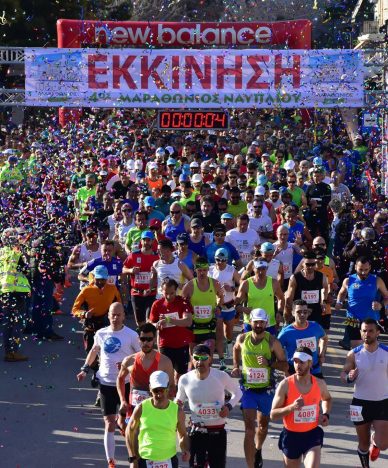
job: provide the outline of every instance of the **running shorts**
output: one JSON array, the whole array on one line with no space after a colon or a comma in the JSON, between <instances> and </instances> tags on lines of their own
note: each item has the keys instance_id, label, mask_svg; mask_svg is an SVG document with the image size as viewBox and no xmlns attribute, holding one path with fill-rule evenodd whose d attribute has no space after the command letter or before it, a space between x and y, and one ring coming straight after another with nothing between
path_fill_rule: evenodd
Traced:
<instances>
[{"instance_id":1,"label":"running shorts","mask_svg":"<svg viewBox=\"0 0 388 468\"><path fill-rule=\"evenodd\" d=\"M172 361L173 367L176 372L181 375L187 373L188 369L188 364L190 360L189 349L188 345L187 347L178 348L164 347L160 348L161 354L166 355Z\"/></svg>"},{"instance_id":2,"label":"running shorts","mask_svg":"<svg viewBox=\"0 0 388 468\"><path fill-rule=\"evenodd\" d=\"M272 403L274 396L274 391L272 388L266 390L258 391L255 389L251 389L244 387L242 390L242 396L240 404L242 410L247 409L253 409L260 412L264 415L269 416L270 414Z\"/></svg>"},{"instance_id":3,"label":"running shorts","mask_svg":"<svg viewBox=\"0 0 388 468\"><path fill-rule=\"evenodd\" d=\"M298 432L290 431L285 428L281 431L278 444L279 448L287 458L296 460L313 448L317 446L322 447L324 435L323 429L319 426L307 432Z\"/></svg>"},{"instance_id":4,"label":"running shorts","mask_svg":"<svg viewBox=\"0 0 388 468\"><path fill-rule=\"evenodd\" d=\"M99 385L100 391L100 405L103 416L114 415L118 414L118 408L120 404L120 399L117 390L116 386L110 386L101 384ZM125 386L125 391L126 401L128 401L130 388L130 384L128 382Z\"/></svg>"},{"instance_id":5,"label":"running shorts","mask_svg":"<svg viewBox=\"0 0 388 468\"><path fill-rule=\"evenodd\" d=\"M356 398L353 398L351 404L355 406L361 406L362 408L361 414L363 418L363 421L354 422L354 425L360 425L371 422L375 420L379 420L388 421L388 399L377 401L364 400Z\"/></svg>"}]
</instances>

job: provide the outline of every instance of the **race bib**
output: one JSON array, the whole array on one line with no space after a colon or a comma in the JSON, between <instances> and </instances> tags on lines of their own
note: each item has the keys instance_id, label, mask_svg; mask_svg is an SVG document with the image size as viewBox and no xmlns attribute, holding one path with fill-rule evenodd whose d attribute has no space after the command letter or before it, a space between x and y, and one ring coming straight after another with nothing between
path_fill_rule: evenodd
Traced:
<instances>
[{"instance_id":1,"label":"race bib","mask_svg":"<svg viewBox=\"0 0 388 468\"><path fill-rule=\"evenodd\" d=\"M150 282L151 277L151 273L149 272L140 272L135 274L135 282L138 284L147 284L147 286Z\"/></svg>"},{"instance_id":2,"label":"race bib","mask_svg":"<svg viewBox=\"0 0 388 468\"><path fill-rule=\"evenodd\" d=\"M202 403L195 406L195 413L200 419L205 420L217 419L220 418L219 413L218 415L220 409L220 405L215 403Z\"/></svg>"},{"instance_id":3,"label":"race bib","mask_svg":"<svg viewBox=\"0 0 388 468\"><path fill-rule=\"evenodd\" d=\"M170 317L168 318L172 319L179 319L179 313L177 312L174 312L170 313L164 314L164 318ZM166 328L175 327L175 325L169 323L163 326L165 327L162 328Z\"/></svg>"},{"instance_id":4,"label":"race bib","mask_svg":"<svg viewBox=\"0 0 388 468\"><path fill-rule=\"evenodd\" d=\"M308 337L304 338L298 339L296 341L296 347L307 347L313 352L315 352L317 350L317 346L316 337Z\"/></svg>"},{"instance_id":5,"label":"race bib","mask_svg":"<svg viewBox=\"0 0 388 468\"><path fill-rule=\"evenodd\" d=\"M154 461L146 460L146 467L149 468L172 468L171 458L167 460L161 461Z\"/></svg>"},{"instance_id":6,"label":"race bib","mask_svg":"<svg viewBox=\"0 0 388 468\"><path fill-rule=\"evenodd\" d=\"M130 394L130 401L133 406L138 406L141 402L150 397L150 393L147 391L140 390L136 389L131 389Z\"/></svg>"},{"instance_id":7,"label":"race bib","mask_svg":"<svg viewBox=\"0 0 388 468\"><path fill-rule=\"evenodd\" d=\"M350 420L353 422L361 422L363 421L362 410L362 406L350 405Z\"/></svg>"},{"instance_id":8,"label":"race bib","mask_svg":"<svg viewBox=\"0 0 388 468\"><path fill-rule=\"evenodd\" d=\"M290 274L292 269L291 268L291 264L285 263L283 263L283 267L284 275L288 275Z\"/></svg>"},{"instance_id":9,"label":"race bib","mask_svg":"<svg viewBox=\"0 0 388 468\"><path fill-rule=\"evenodd\" d=\"M314 290L306 291L302 290L301 297L301 299L305 300L308 304L315 304L319 302L319 290Z\"/></svg>"},{"instance_id":10,"label":"race bib","mask_svg":"<svg viewBox=\"0 0 388 468\"><path fill-rule=\"evenodd\" d=\"M266 368L247 368L247 383L253 383L257 384L268 383L268 369Z\"/></svg>"},{"instance_id":11,"label":"race bib","mask_svg":"<svg viewBox=\"0 0 388 468\"><path fill-rule=\"evenodd\" d=\"M244 252L240 251L239 253L241 261L246 264L247 263L251 260L252 260L252 254L249 252Z\"/></svg>"},{"instance_id":12,"label":"race bib","mask_svg":"<svg viewBox=\"0 0 388 468\"><path fill-rule=\"evenodd\" d=\"M207 319L212 317L212 307L210 306L194 306L194 317L200 319Z\"/></svg>"},{"instance_id":13,"label":"race bib","mask_svg":"<svg viewBox=\"0 0 388 468\"><path fill-rule=\"evenodd\" d=\"M304 406L300 409L294 411L294 422L297 423L303 423L316 422L317 418L317 405L307 405L309 406Z\"/></svg>"}]
</instances>

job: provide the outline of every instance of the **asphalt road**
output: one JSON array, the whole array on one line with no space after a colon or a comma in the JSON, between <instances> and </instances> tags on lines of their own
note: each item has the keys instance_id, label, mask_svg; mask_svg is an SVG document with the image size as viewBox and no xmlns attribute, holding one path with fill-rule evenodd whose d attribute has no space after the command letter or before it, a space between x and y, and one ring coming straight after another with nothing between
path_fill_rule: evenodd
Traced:
<instances>
[{"instance_id":1,"label":"asphalt road","mask_svg":"<svg viewBox=\"0 0 388 468\"><path fill-rule=\"evenodd\" d=\"M88 382L78 383L75 376L84 359L80 328L77 321L68 315L55 317L56 331L67 338L62 342L38 342L27 336L22 350L31 358L26 363L7 363L0 360L0 468L51 468L106 467L103 445L103 423L100 411L93 406L97 390L91 388ZM360 467L356 451L355 431L347 415L352 389L341 384L338 376L346 354L337 344L341 334L340 319L335 316L330 338L327 361L324 370L334 402L329 426L326 432L321 467ZM244 430L240 409L234 409L228 425L228 467L246 467L243 452L243 442ZM280 424L271 423L268 436L263 450L264 466L270 468L283 466L280 452L277 447ZM117 435L116 457L118 466L128 467L125 445L121 436ZM68 314L76 290L72 288L66 292L66 299L62 308ZM370 467L382 468L388 466L388 452Z\"/></svg>"}]
</instances>

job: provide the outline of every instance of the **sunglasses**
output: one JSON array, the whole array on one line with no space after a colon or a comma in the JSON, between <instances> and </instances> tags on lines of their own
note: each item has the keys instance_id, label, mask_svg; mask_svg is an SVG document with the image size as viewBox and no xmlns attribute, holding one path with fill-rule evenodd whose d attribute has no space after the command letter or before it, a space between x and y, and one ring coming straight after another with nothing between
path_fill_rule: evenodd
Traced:
<instances>
[{"instance_id":1,"label":"sunglasses","mask_svg":"<svg viewBox=\"0 0 388 468\"><path fill-rule=\"evenodd\" d=\"M175 211L170 211L170 214L179 214L182 212L179 210Z\"/></svg>"},{"instance_id":2,"label":"sunglasses","mask_svg":"<svg viewBox=\"0 0 388 468\"><path fill-rule=\"evenodd\" d=\"M140 341L143 342L152 342L154 339L154 337L139 337Z\"/></svg>"},{"instance_id":3,"label":"sunglasses","mask_svg":"<svg viewBox=\"0 0 388 468\"><path fill-rule=\"evenodd\" d=\"M224 237L227 235L224 233L216 233L215 232L214 237Z\"/></svg>"},{"instance_id":4,"label":"sunglasses","mask_svg":"<svg viewBox=\"0 0 388 468\"><path fill-rule=\"evenodd\" d=\"M209 358L209 356L207 355L193 355L193 359L196 361L207 361Z\"/></svg>"},{"instance_id":5,"label":"sunglasses","mask_svg":"<svg viewBox=\"0 0 388 468\"><path fill-rule=\"evenodd\" d=\"M124 209L120 211L124 212L132 212L132 210L130 209Z\"/></svg>"},{"instance_id":6,"label":"sunglasses","mask_svg":"<svg viewBox=\"0 0 388 468\"><path fill-rule=\"evenodd\" d=\"M307 315L309 312L309 310L307 309L303 310L300 310L295 312L296 314L301 315Z\"/></svg>"},{"instance_id":7,"label":"sunglasses","mask_svg":"<svg viewBox=\"0 0 388 468\"><path fill-rule=\"evenodd\" d=\"M326 244L322 243L320 244L316 244L312 246L314 247L326 247Z\"/></svg>"},{"instance_id":8,"label":"sunglasses","mask_svg":"<svg viewBox=\"0 0 388 468\"><path fill-rule=\"evenodd\" d=\"M305 263L305 266L308 267L313 267L317 264L315 262L313 263Z\"/></svg>"},{"instance_id":9,"label":"sunglasses","mask_svg":"<svg viewBox=\"0 0 388 468\"><path fill-rule=\"evenodd\" d=\"M215 258L216 262L225 262L228 260L220 258Z\"/></svg>"}]
</instances>

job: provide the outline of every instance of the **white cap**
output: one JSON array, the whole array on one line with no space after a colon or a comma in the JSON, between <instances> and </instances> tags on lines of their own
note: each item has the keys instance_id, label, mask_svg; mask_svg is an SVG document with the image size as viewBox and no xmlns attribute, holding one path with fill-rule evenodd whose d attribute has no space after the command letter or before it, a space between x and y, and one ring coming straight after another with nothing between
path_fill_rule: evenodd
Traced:
<instances>
[{"instance_id":1,"label":"white cap","mask_svg":"<svg viewBox=\"0 0 388 468\"><path fill-rule=\"evenodd\" d=\"M158 164L156 162L152 162L148 164L148 169L158 169Z\"/></svg>"},{"instance_id":2,"label":"white cap","mask_svg":"<svg viewBox=\"0 0 388 468\"><path fill-rule=\"evenodd\" d=\"M256 195L263 196L265 195L266 191L265 187L261 186L259 186L255 188L255 190L254 194Z\"/></svg>"},{"instance_id":3,"label":"white cap","mask_svg":"<svg viewBox=\"0 0 388 468\"><path fill-rule=\"evenodd\" d=\"M165 149L161 147L157 148L156 152L155 150L156 155L160 155L164 156L165 154Z\"/></svg>"},{"instance_id":4,"label":"white cap","mask_svg":"<svg viewBox=\"0 0 388 468\"><path fill-rule=\"evenodd\" d=\"M135 168L135 162L133 160L129 159L130 160L126 161L126 165L127 169L131 171L132 170Z\"/></svg>"},{"instance_id":5,"label":"white cap","mask_svg":"<svg viewBox=\"0 0 388 468\"><path fill-rule=\"evenodd\" d=\"M264 153L263 152L262 157L270 157L270 154L268 153Z\"/></svg>"},{"instance_id":6,"label":"white cap","mask_svg":"<svg viewBox=\"0 0 388 468\"><path fill-rule=\"evenodd\" d=\"M225 155L225 159L234 159L234 156L232 154L228 153Z\"/></svg>"},{"instance_id":7,"label":"white cap","mask_svg":"<svg viewBox=\"0 0 388 468\"><path fill-rule=\"evenodd\" d=\"M135 160L134 163L134 169L137 170L142 170L143 168L143 162L140 160Z\"/></svg>"},{"instance_id":8,"label":"white cap","mask_svg":"<svg viewBox=\"0 0 388 468\"><path fill-rule=\"evenodd\" d=\"M259 268L263 267L268 268L268 262L267 262L263 260L254 260L254 266L255 268Z\"/></svg>"},{"instance_id":9,"label":"white cap","mask_svg":"<svg viewBox=\"0 0 388 468\"><path fill-rule=\"evenodd\" d=\"M293 160L289 160L287 161L286 161L284 165L284 169L289 170L293 170L295 167L295 162Z\"/></svg>"},{"instance_id":10,"label":"white cap","mask_svg":"<svg viewBox=\"0 0 388 468\"><path fill-rule=\"evenodd\" d=\"M191 178L192 183L197 183L202 182L202 176L199 174L194 174Z\"/></svg>"},{"instance_id":11,"label":"white cap","mask_svg":"<svg viewBox=\"0 0 388 468\"><path fill-rule=\"evenodd\" d=\"M204 161L202 162L200 167L203 168L207 168L208 166L208 165L207 161Z\"/></svg>"},{"instance_id":12,"label":"white cap","mask_svg":"<svg viewBox=\"0 0 388 468\"><path fill-rule=\"evenodd\" d=\"M156 371L151 374L149 379L150 385L150 389L163 388L168 388L169 384L169 378L167 373L163 371Z\"/></svg>"},{"instance_id":13,"label":"white cap","mask_svg":"<svg viewBox=\"0 0 388 468\"><path fill-rule=\"evenodd\" d=\"M198 162L194 161L190 163L190 167L193 168L198 168L199 166Z\"/></svg>"},{"instance_id":14,"label":"white cap","mask_svg":"<svg viewBox=\"0 0 388 468\"><path fill-rule=\"evenodd\" d=\"M250 314L250 320L255 321L264 321L268 322L268 316L265 310L260 308L252 309L252 310Z\"/></svg>"},{"instance_id":15,"label":"white cap","mask_svg":"<svg viewBox=\"0 0 388 468\"><path fill-rule=\"evenodd\" d=\"M311 358L313 357L308 354L303 352L295 351L293 355L293 359L298 358L296 359L300 359L302 362L306 362L309 360L314 360Z\"/></svg>"},{"instance_id":16,"label":"white cap","mask_svg":"<svg viewBox=\"0 0 388 468\"><path fill-rule=\"evenodd\" d=\"M167 146L166 149L169 153L171 155L173 154L175 150L174 149L172 146Z\"/></svg>"}]
</instances>

